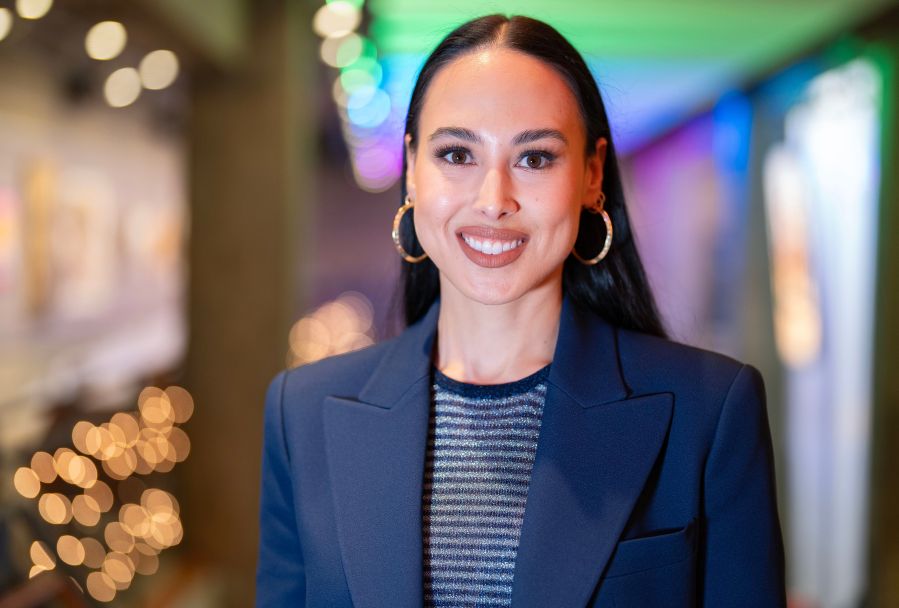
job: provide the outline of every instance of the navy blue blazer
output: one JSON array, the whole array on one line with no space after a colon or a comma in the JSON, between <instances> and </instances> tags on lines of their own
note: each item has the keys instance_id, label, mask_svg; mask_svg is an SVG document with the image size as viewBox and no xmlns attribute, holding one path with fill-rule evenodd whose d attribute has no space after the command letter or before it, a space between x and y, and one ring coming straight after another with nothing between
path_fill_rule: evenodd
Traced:
<instances>
[{"instance_id":1,"label":"navy blue blazer","mask_svg":"<svg viewBox=\"0 0 899 608\"><path fill-rule=\"evenodd\" d=\"M718 354L612 326L597 315L580 310L565 297L514 571L512 602L513 608L737 606L785 607L783 545L776 504L772 451L762 378L755 368ZM257 587L257 607L420 607L423 603L422 487L429 413L430 379L439 300L424 318L394 338L371 347L277 374L266 393Z\"/></svg>"}]
</instances>

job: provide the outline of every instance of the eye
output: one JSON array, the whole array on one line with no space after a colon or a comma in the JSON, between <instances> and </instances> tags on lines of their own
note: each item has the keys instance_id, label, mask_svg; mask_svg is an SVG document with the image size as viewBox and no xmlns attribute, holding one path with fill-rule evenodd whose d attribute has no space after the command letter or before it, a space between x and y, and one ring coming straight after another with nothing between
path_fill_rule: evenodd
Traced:
<instances>
[{"instance_id":1,"label":"eye","mask_svg":"<svg viewBox=\"0 0 899 608\"><path fill-rule=\"evenodd\" d=\"M437 157L452 165L462 165L471 164L471 154L467 149L459 147L446 147L437 150L434 155Z\"/></svg>"},{"instance_id":2,"label":"eye","mask_svg":"<svg viewBox=\"0 0 899 608\"><path fill-rule=\"evenodd\" d=\"M524 153L519 164L524 163L524 167L537 170L547 168L555 158L555 155L545 150L532 150Z\"/></svg>"}]
</instances>

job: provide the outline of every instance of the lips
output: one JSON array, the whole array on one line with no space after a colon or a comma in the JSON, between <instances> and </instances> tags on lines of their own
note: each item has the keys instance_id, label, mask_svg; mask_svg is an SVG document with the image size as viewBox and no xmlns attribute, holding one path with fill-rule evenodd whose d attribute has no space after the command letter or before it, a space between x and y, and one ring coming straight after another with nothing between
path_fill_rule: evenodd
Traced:
<instances>
[{"instance_id":1,"label":"lips","mask_svg":"<svg viewBox=\"0 0 899 608\"><path fill-rule=\"evenodd\" d=\"M516 230L492 228L481 226L467 226L459 230L457 234L462 250L469 259L480 266L488 268L495 268L504 266L516 260L521 254L528 241L528 235Z\"/></svg>"}]
</instances>

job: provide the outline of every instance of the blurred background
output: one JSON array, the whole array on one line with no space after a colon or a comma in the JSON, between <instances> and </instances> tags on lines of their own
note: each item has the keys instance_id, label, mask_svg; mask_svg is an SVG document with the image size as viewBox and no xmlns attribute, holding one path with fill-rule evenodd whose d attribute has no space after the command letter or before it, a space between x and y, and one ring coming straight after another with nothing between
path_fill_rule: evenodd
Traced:
<instances>
[{"instance_id":1,"label":"blurred background","mask_svg":"<svg viewBox=\"0 0 899 608\"><path fill-rule=\"evenodd\" d=\"M0 0L0 607L72 606L241 607L253 604L263 395L276 371L388 338L400 329L394 295L400 260L388 235L399 198L403 120L417 70L432 47L458 23L491 12L531 15L553 24L584 53L604 94L622 162L638 243L665 319L675 339L732 355L760 367L766 379L787 553L790 602L792 607L899 607L899 494L894 467L899 449L899 240L898 150L899 4L894 0L592 0L460 0L450 3L427 0Z\"/></svg>"}]
</instances>

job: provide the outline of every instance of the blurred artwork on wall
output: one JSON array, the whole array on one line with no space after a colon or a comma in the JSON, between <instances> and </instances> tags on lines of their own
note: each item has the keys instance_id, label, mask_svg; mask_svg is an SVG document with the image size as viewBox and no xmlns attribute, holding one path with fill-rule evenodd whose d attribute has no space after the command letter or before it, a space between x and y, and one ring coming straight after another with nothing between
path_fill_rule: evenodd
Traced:
<instances>
[{"instance_id":1,"label":"blurred artwork on wall","mask_svg":"<svg viewBox=\"0 0 899 608\"><path fill-rule=\"evenodd\" d=\"M54 72L25 52L21 56L0 55L5 80L0 98L0 313L0 425L16 416L16 428L33 428L19 419L26 414L38 418L45 409L90 392L94 407L103 408L159 372L176 368L187 348L185 302L187 219L185 144L182 132L158 128L150 107L111 108L100 100L74 102L62 93ZM2 435L7 448L28 440Z\"/></svg>"},{"instance_id":2,"label":"blurred artwork on wall","mask_svg":"<svg viewBox=\"0 0 899 608\"><path fill-rule=\"evenodd\" d=\"M866 574L871 398L881 130L882 76L876 63L859 57L822 73L799 86L797 97L783 117L783 139L767 148L763 166L763 187L768 228L776 344L784 366L787 424L789 531L791 592L798 600L822 607L859 605L863 598Z\"/></svg>"}]
</instances>

